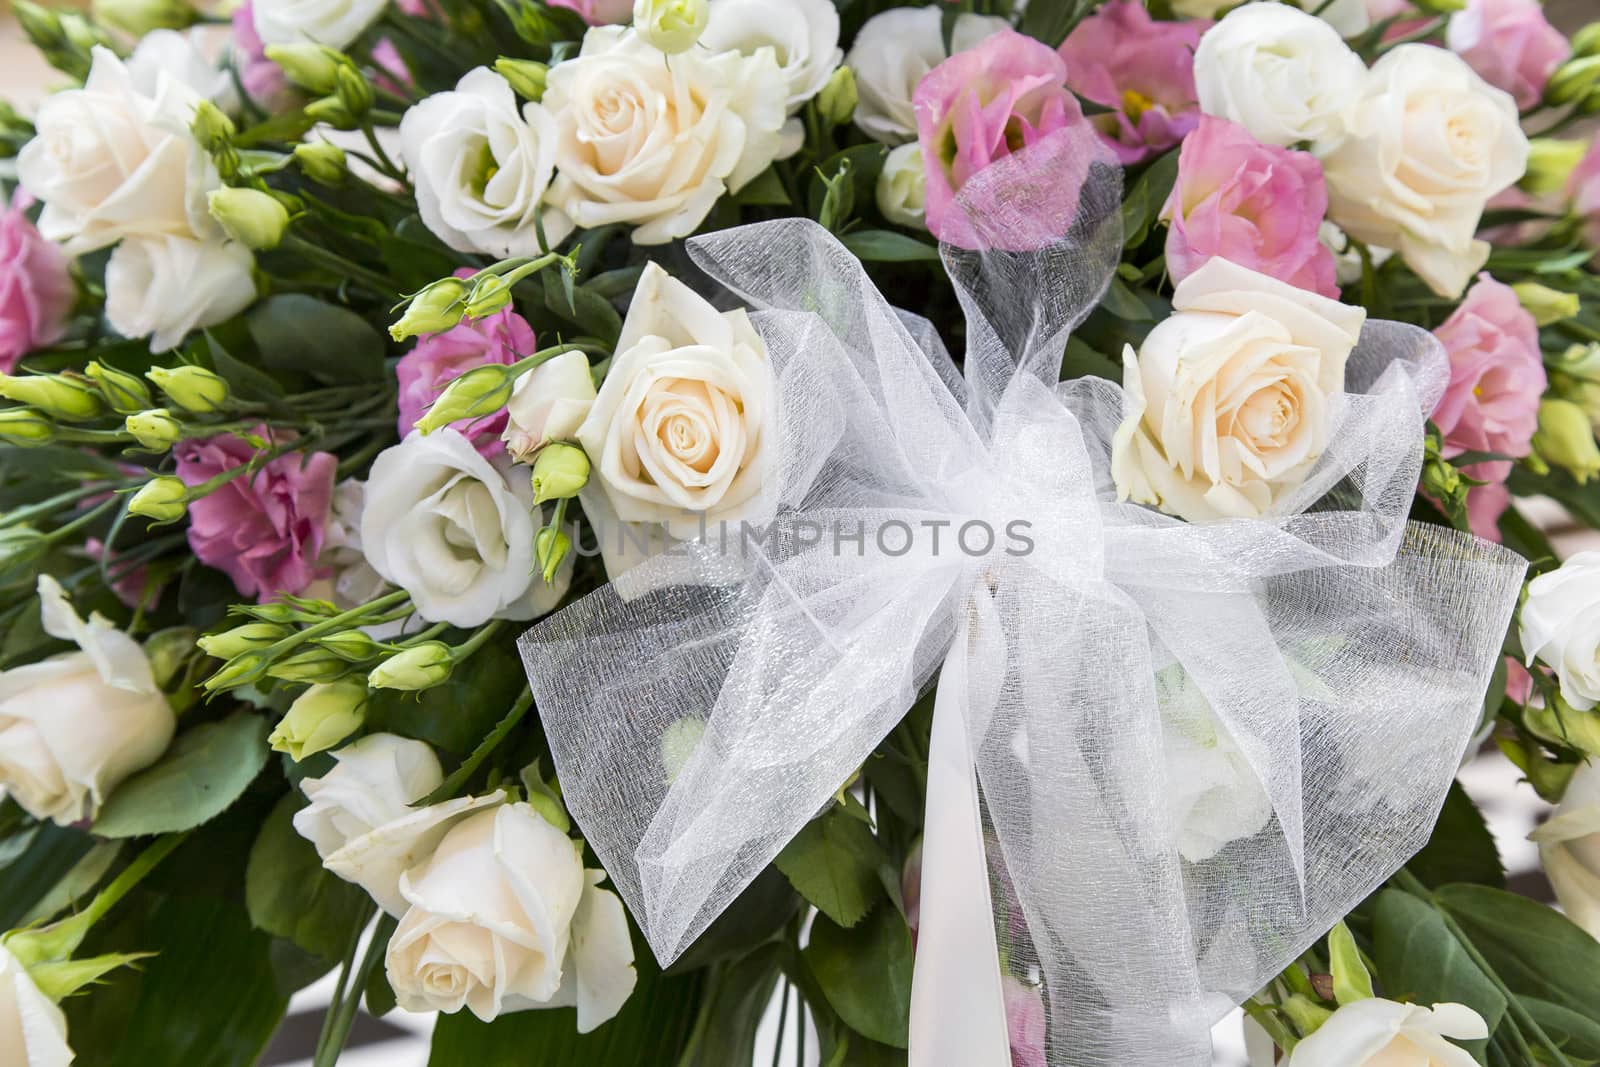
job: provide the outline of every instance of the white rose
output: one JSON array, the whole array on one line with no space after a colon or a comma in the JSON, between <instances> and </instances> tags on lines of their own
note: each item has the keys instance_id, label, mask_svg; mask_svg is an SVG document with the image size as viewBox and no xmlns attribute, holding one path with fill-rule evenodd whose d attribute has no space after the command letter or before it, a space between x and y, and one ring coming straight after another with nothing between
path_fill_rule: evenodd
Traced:
<instances>
[{"instance_id":1,"label":"white rose","mask_svg":"<svg viewBox=\"0 0 1600 1067\"><path fill-rule=\"evenodd\" d=\"M442 768L430 745L383 732L362 738L333 752L335 767L322 777L302 780L301 789L311 804L294 814L293 823L297 832L311 842L324 860L354 840L383 825L412 814L410 806L436 789L443 782Z\"/></svg>"},{"instance_id":2,"label":"white rose","mask_svg":"<svg viewBox=\"0 0 1600 1067\"><path fill-rule=\"evenodd\" d=\"M256 296L253 255L244 245L216 238L204 240L176 236L125 238L112 253L105 271L106 320L126 338L148 337L151 352L163 352L179 345L189 332L225 321L248 307Z\"/></svg>"},{"instance_id":3,"label":"white rose","mask_svg":"<svg viewBox=\"0 0 1600 1067\"><path fill-rule=\"evenodd\" d=\"M1267 512L1280 493L1298 485L1327 446L1332 399L1343 389L1346 361L1360 334L1365 312L1215 257L1179 284L1173 300L1174 314L1151 331L1137 355L1130 345L1124 353L1125 418L1113 440L1113 474L1120 496L1195 521L1223 517L1253 517Z\"/></svg>"},{"instance_id":4,"label":"white rose","mask_svg":"<svg viewBox=\"0 0 1600 1067\"><path fill-rule=\"evenodd\" d=\"M67 1022L61 1009L40 991L25 969L4 946L0 944L0 1062L10 1067L69 1067L75 1056L67 1041Z\"/></svg>"},{"instance_id":5,"label":"white rose","mask_svg":"<svg viewBox=\"0 0 1600 1067\"><path fill-rule=\"evenodd\" d=\"M787 107L792 115L821 90L844 57L839 45L840 21L833 0L712 0L709 24L699 42L711 52L732 51L751 56L761 48L772 48L788 88Z\"/></svg>"},{"instance_id":6,"label":"white rose","mask_svg":"<svg viewBox=\"0 0 1600 1067\"><path fill-rule=\"evenodd\" d=\"M206 196L221 183L213 163L188 131L199 96L168 72L158 75L153 93L140 92L122 61L106 48L95 47L91 71L83 88L56 93L41 105L35 123L38 134L19 152L17 174L23 186L44 204L39 220L39 230L73 256L108 246L128 236L205 236L221 232L210 217Z\"/></svg>"},{"instance_id":7,"label":"white rose","mask_svg":"<svg viewBox=\"0 0 1600 1067\"><path fill-rule=\"evenodd\" d=\"M1476 1062L1470 1053L1445 1039L1476 1040L1489 1037L1486 1021L1469 1006L1444 1002L1430 1008L1374 998L1356 1001L1339 1008L1316 1032L1298 1044L1283 1067L1381 1067L1403 1064L1407 1067L1474 1067Z\"/></svg>"},{"instance_id":8,"label":"white rose","mask_svg":"<svg viewBox=\"0 0 1600 1067\"><path fill-rule=\"evenodd\" d=\"M580 56L551 68L543 104L556 119L559 130L558 175L549 195L550 203L586 229L619 222L634 225L634 242L657 245L693 233L724 193L737 191L769 167L783 148L787 87L772 51L762 50L750 57L731 52L714 54L698 46L669 59L628 29L598 26L587 31Z\"/></svg>"},{"instance_id":9,"label":"white rose","mask_svg":"<svg viewBox=\"0 0 1600 1067\"><path fill-rule=\"evenodd\" d=\"M310 41L335 49L344 49L381 15L387 6L387 0L254 0L252 11L257 32L265 44L286 44Z\"/></svg>"},{"instance_id":10,"label":"white rose","mask_svg":"<svg viewBox=\"0 0 1600 1067\"><path fill-rule=\"evenodd\" d=\"M617 517L625 523L664 523L679 537L693 536L702 515L708 524L743 518L761 488L769 435L766 429L773 382L766 349L743 309L719 313L711 304L651 262L642 275L618 341L613 362L589 414L575 435L593 462L595 475Z\"/></svg>"},{"instance_id":11,"label":"white rose","mask_svg":"<svg viewBox=\"0 0 1600 1067\"><path fill-rule=\"evenodd\" d=\"M1538 843L1542 863L1564 911L1571 920L1600 940L1600 764L1585 762L1576 771L1559 806L1552 817L1530 835L1530 839Z\"/></svg>"},{"instance_id":12,"label":"white rose","mask_svg":"<svg viewBox=\"0 0 1600 1067\"><path fill-rule=\"evenodd\" d=\"M894 7L871 18L862 26L845 61L855 75L859 100L854 116L855 124L871 138L893 146L917 139L917 127L912 98L919 81L947 58L943 36L943 11L938 5L919 8ZM966 13L957 17L950 42L955 52L971 49L988 37L1011 26L1005 18Z\"/></svg>"},{"instance_id":13,"label":"white rose","mask_svg":"<svg viewBox=\"0 0 1600 1067\"><path fill-rule=\"evenodd\" d=\"M1199 687L1180 667L1157 673L1156 680L1162 713L1163 744L1168 777L1168 811L1178 831L1177 844L1183 858L1195 864L1210 859L1232 841L1253 835L1265 827L1274 813L1269 797L1243 752L1215 715Z\"/></svg>"},{"instance_id":14,"label":"white rose","mask_svg":"<svg viewBox=\"0 0 1600 1067\"><path fill-rule=\"evenodd\" d=\"M198 30L180 32L168 29L157 29L143 36L125 62L127 73L136 89L145 96L154 97L158 92L162 75L166 73L191 89L198 97L212 101L225 111L234 112L239 108L239 99L233 73L218 66L205 51Z\"/></svg>"},{"instance_id":15,"label":"white rose","mask_svg":"<svg viewBox=\"0 0 1600 1067\"><path fill-rule=\"evenodd\" d=\"M1458 55L1427 44L1400 45L1380 58L1371 71L1363 92L1350 106L1346 140L1323 159L1330 200L1330 218L1356 239L1393 249L1439 295L1458 298L1487 260L1490 245L1475 238L1487 201L1522 178L1530 150L1512 96L1485 83Z\"/></svg>"},{"instance_id":16,"label":"white rose","mask_svg":"<svg viewBox=\"0 0 1600 1067\"><path fill-rule=\"evenodd\" d=\"M1530 665L1536 657L1556 672L1563 699L1577 710L1587 711L1600 702L1600 551L1577 552L1555 570L1536 577L1528 584L1526 599L1519 615L1521 643Z\"/></svg>"},{"instance_id":17,"label":"white rose","mask_svg":"<svg viewBox=\"0 0 1600 1067\"><path fill-rule=\"evenodd\" d=\"M895 147L888 155L876 185L876 198L880 211L889 222L909 228L927 231L925 207L926 197L924 164L920 145L914 142Z\"/></svg>"},{"instance_id":18,"label":"white rose","mask_svg":"<svg viewBox=\"0 0 1600 1067\"><path fill-rule=\"evenodd\" d=\"M407 1010L456 1012L465 1007L483 1021L525 1009L577 1004L579 1032L588 1032L614 1015L631 992L636 979L626 918L613 893L596 888L600 873L583 871L580 846L544 819L531 805L519 803L476 814L453 827L427 860L401 877L401 891L410 906L389 942L385 965L399 1005Z\"/></svg>"},{"instance_id":19,"label":"white rose","mask_svg":"<svg viewBox=\"0 0 1600 1067\"><path fill-rule=\"evenodd\" d=\"M1294 7L1272 2L1255 2L1237 8L1203 35L1195 56L1196 91L1202 111L1243 125L1259 142L1283 146L1313 141L1320 151L1338 142L1343 135L1345 110L1360 92L1367 72L1363 63L1328 23Z\"/></svg>"},{"instance_id":20,"label":"white rose","mask_svg":"<svg viewBox=\"0 0 1600 1067\"><path fill-rule=\"evenodd\" d=\"M0 672L0 786L33 816L66 825L94 817L107 794L125 778L151 764L165 751L175 731L175 717L155 680L142 646L97 613L82 622L53 578L42 574L37 581L43 628L51 636L77 644L80 650Z\"/></svg>"},{"instance_id":21,"label":"white rose","mask_svg":"<svg viewBox=\"0 0 1600 1067\"><path fill-rule=\"evenodd\" d=\"M400 126L401 151L414 180L419 213L430 231L456 251L481 253L502 258L540 254L536 221L554 173L556 154L555 122L544 108L531 102L519 108L515 92L502 76L487 68L476 68L461 78L455 90L431 95L406 111ZM571 232L571 223L558 213L544 212L544 232L552 248Z\"/></svg>"},{"instance_id":22,"label":"white rose","mask_svg":"<svg viewBox=\"0 0 1600 1067\"><path fill-rule=\"evenodd\" d=\"M493 618L530 619L554 609L570 582L570 561L552 585L533 580L535 523L531 516L532 490L524 477L510 481L457 431L448 427L427 435L417 432L377 456L369 475L360 536L369 562L379 574L410 594L421 618L471 629Z\"/></svg>"},{"instance_id":23,"label":"white rose","mask_svg":"<svg viewBox=\"0 0 1600 1067\"><path fill-rule=\"evenodd\" d=\"M542 446L553 441L572 441L588 414L597 395L589 362L583 352L572 351L562 354L538 366L518 379L508 409L508 423L503 435L509 453L520 462L528 461Z\"/></svg>"}]
</instances>

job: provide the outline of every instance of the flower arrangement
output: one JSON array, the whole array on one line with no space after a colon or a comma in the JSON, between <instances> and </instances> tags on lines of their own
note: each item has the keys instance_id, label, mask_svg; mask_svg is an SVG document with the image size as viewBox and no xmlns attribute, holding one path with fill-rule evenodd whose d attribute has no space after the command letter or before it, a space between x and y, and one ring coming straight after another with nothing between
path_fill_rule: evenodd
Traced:
<instances>
[{"instance_id":1,"label":"flower arrangement","mask_svg":"<svg viewBox=\"0 0 1600 1067\"><path fill-rule=\"evenodd\" d=\"M1240 1003L1259 1064L1580 1065L1600 1058L1600 554L1561 555L1517 503L1541 496L1600 530L1600 150L1579 133L1600 109L1600 23L1565 37L1533 0L1048 0L910 4L860 0L258 0L224 11L176 0L97 0L88 15L15 0L23 30L66 81L31 114L0 106L0 1061L253 1064L299 988L338 972L315 1063L337 1063L358 1012L439 1012L432 1063L745 1065L775 1000L780 1043L831 1064L1205 1064L1211 1024ZM1533 835L1561 911L1511 891L1482 815L1452 778L1491 737L1553 812Z\"/></svg>"}]
</instances>

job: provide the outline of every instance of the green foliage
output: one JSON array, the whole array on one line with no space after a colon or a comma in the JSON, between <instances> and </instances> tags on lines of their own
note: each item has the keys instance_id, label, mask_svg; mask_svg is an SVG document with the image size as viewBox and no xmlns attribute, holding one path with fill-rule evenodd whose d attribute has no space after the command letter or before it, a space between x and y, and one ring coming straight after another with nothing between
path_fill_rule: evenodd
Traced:
<instances>
[{"instance_id":1,"label":"green foliage","mask_svg":"<svg viewBox=\"0 0 1600 1067\"><path fill-rule=\"evenodd\" d=\"M678 1067L719 1067L752 1063L756 1033L780 978L785 946L774 942L763 945L742 959L713 969L707 977L708 989L692 1036L678 1063Z\"/></svg>"},{"instance_id":2,"label":"green foliage","mask_svg":"<svg viewBox=\"0 0 1600 1067\"><path fill-rule=\"evenodd\" d=\"M266 747L267 723L260 717L241 710L223 721L202 724L183 733L159 762L122 783L102 808L92 830L97 836L116 838L182 831L198 826L220 814L241 795L264 766L269 752Z\"/></svg>"},{"instance_id":3,"label":"green foliage","mask_svg":"<svg viewBox=\"0 0 1600 1067\"><path fill-rule=\"evenodd\" d=\"M1600 942L1554 909L1522 896L1486 886L1453 884L1435 891L1438 904L1454 918L1509 989L1517 995L1539 998L1600 1024Z\"/></svg>"},{"instance_id":4,"label":"green foliage","mask_svg":"<svg viewBox=\"0 0 1600 1067\"><path fill-rule=\"evenodd\" d=\"M1504 868L1496 845L1482 814L1458 784L1452 784L1429 842L1406 866L1425 885L1436 887L1454 882L1467 882L1503 888L1505 883Z\"/></svg>"},{"instance_id":5,"label":"green foliage","mask_svg":"<svg viewBox=\"0 0 1600 1067\"><path fill-rule=\"evenodd\" d=\"M879 905L856 929L846 930L822 915L816 917L803 958L827 1002L843 1023L867 1039L900 1049L907 1046L913 955L912 936L903 916L893 908Z\"/></svg>"},{"instance_id":6,"label":"green foliage","mask_svg":"<svg viewBox=\"0 0 1600 1067\"><path fill-rule=\"evenodd\" d=\"M328 385L381 381L384 374L385 339L367 320L352 311L300 294L279 294L260 303L246 317L247 326L260 356L261 366L271 370L291 372Z\"/></svg>"},{"instance_id":7,"label":"green foliage","mask_svg":"<svg viewBox=\"0 0 1600 1067\"><path fill-rule=\"evenodd\" d=\"M522 668L513 651L492 642L484 646L444 682L420 693L381 690L373 692L366 710L368 730L392 732L428 742L448 752L463 755L470 753L504 715L525 684Z\"/></svg>"},{"instance_id":8,"label":"green foliage","mask_svg":"<svg viewBox=\"0 0 1600 1067\"><path fill-rule=\"evenodd\" d=\"M1448 1002L1466 1004L1484 1017L1493 1033L1506 1013L1507 1001L1487 975L1476 965L1433 907L1416 896L1398 889L1390 889L1378 894L1373 927L1373 954L1383 985L1383 995L1390 999L1425 1004ZM1480 1041L1472 1051L1483 1063L1485 1042Z\"/></svg>"},{"instance_id":9,"label":"green foliage","mask_svg":"<svg viewBox=\"0 0 1600 1067\"><path fill-rule=\"evenodd\" d=\"M261 930L287 939L306 952L337 962L354 932L369 916L372 909L365 891L325 870L313 844L294 830L291 817L307 803L297 789L284 795L264 822L250 854L245 881L247 907L252 923Z\"/></svg>"},{"instance_id":10,"label":"green foliage","mask_svg":"<svg viewBox=\"0 0 1600 1067\"><path fill-rule=\"evenodd\" d=\"M837 806L811 822L787 845L774 862L798 892L840 927L852 927L863 918L884 893L878 871L891 863L869 827Z\"/></svg>"}]
</instances>

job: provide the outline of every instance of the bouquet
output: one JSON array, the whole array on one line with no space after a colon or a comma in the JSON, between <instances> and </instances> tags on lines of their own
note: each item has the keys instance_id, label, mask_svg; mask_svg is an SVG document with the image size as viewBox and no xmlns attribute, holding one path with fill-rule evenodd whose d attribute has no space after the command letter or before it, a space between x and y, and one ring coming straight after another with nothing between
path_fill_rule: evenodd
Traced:
<instances>
[{"instance_id":1,"label":"bouquet","mask_svg":"<svg viewBox=\"0 0 1600 1067\"><path fill-rule=\"evenodd\" d=\"M748 1065L769 1014L796 1062L1166 1066L1209 1063L1209 1027L1240 1003L1257 1064L1573 1065L1600 1058L1600 553L1561 557L1518 501L1544 497L1600 529L1600 151L1580 131L1600 107L1600 23L1567 38L1532 0L963 0L250 0L230 12L179 0L97 0L87 14L14 0L22 29L65 80L32 114L0 106L0 1047L5 1064L255 1063L299 988L338 974L314 1061L337 1063L358 1012L437 1012L432 1064ZM1462 761L1492 742L1553 811L1533 835L1561 911L1512 891L1481 812L1453 780Z\"/></svg>"}]
</instances>

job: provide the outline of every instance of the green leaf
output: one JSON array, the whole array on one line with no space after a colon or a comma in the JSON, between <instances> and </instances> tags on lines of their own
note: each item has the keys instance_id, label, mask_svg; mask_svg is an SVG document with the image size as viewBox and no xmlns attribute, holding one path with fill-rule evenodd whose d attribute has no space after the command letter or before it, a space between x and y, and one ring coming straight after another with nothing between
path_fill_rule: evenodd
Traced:
<instances>
[{"instance_id":1,"label":"green leaf","mask_svg":"<svg viewBox=\"0 0 1600 1067\"><path fill-rule=\"evenodd\" d=\"M1034 0L1025 11L1018 27L1020 31L1041 41L1053 48L1059 47L1077 24L1093 6L1094 0Z\"/></svg>"},{"instance_id":2,"label":"green leaf","mask_svg":"<svg viewBox=\"0 0 1600 1067\"><path fill-rule=\"evenodd\" d=\"M1337 923L1328 936L1331 973L1335 998L1341 1006L1361 1000L1374 998L1372 981L1350 930L1344 923Z\"/></svg>"},{"instance_id":3,"label":"green leaf","mask_svg":"<svg viewBox=\"0 0 1600 1067\"><path fill-rule=\"evenodd\" d=\"M1553 909L1520 895L1484 886L1463 884L1445 886L1435 891L1435 900L1455 919L1508 988L1517 995L1540 998L1600 1023L1600 942Z\"/></svg>"},{"instance_id":4,"label":"green leaf","mask_svg":"<svg viewBox=\"0 0 1600 1067\"><path fill-rule=\"evenodd\" d=\"M1600 1061L1600 1024L1590 1018L1555 1004L1532 997L1518 997L1519 1001L1544 1031L1550 1036L1569 1058L1575 1058L1585 1061Z\"/></svg>"},{"instance_id":5,"label":"green leaf","mask_svg":"<svg viewBox=\"0 0 1600 1067\"><path fill-rule=\"evenodd\" d=\"M736 1064L750 1064L753 1060L756 1032L769 1004L781 973L781 964L785 946L769 942L739 961L717 969L710 979L710 988L703 1002L692 1039L678 1062L678 1067L725 1067Z\"/></svg>"},{"instance_id":6,"label":"green leaf","mask_svg":"<svg viewBox=\"0 0 1600 1067\"><path fill-rule=\"evenodd\" d=\"M886 854L868 826L836 807L806 825L776 858L775 864L800 894L841 927L852 927L864 917L884 892L876 872L880 865L888 862Z\"/></svg>"},{"instance_id":7,"label":"green leaf","mask_svg":"<svg viewBox=\"0 0 1600 1067\"><path fill-rule=\"evenodd\" d=\"M471 752L505 715L527 682L515 654L500 645L491 643L484 646L445 682L420 693L381 690L371 693L367 709L367 725L374 731L387 731L428 742L438 748L461 756Z\"/></svg>"},{"instance_id":8,"label":"green leaf","mask_svg":"<svg viewBox=\"0 0 1600 1067\"><path fill-rule=\"evenodd\" d=\"M859 230L844 235L839 239L843 245L864 262L939 262L940 256L936 246L901 233L887 230Z\"/></svg>"},{"instance_id":9,"label":"green leaf","mask_svg":"<svg viewBox=\"0 0 1600 1067\"><path fill-rule=\"evenodd\" d=\"M769 167L732 196L734 203L744 206L763 206L783 207L791 205L791 200L775 168Z\"/></svg>"},{"instance_id":10,"label":"green leaf","mask_svg":"<svg viewBox=\"0 0 1600 1067\"><path fill-rule=\"evenodd\" d=\"M1471 959L1434 908L1414 895L1398 889L1387 889L1378 894L1373 926L1373 956L1386 998L1425 1004L1448 1002L1466 1004L1485 1018L1492 1035L1507 1011L1507 1000ZM1484 1061L1484 1040L1468 1044L1480 1063Z\"/></svg>"},{"instance_id":11,"label":"green leaf","mask_svg":"<svg viewBox=\"0 0 1600 1067\"><path fill-rule=\"evenodd\" d=\"M571 288L570 292L563 280L568 277L567 272L553 268L542 272L545 304L551 311L576 324L585 333L611 343L620 335L622 319L610 300L585 286Z\"/></svg>"},{"instance_id":12,"label":"green leaf","mask_svg":"<svg viewBox=\"0 0 1600 1067\"><path fill-rule=\"evenodd\" d=\"M804 959L832 1009L848 1027L867 1038L896 1048L907 1048L913 949L910 931L903 917L892 907L878 907L854 930L845 930L821 914L815 918L808 946L803 950Z\"/></svg>"},{"instance_id":13,"label":"green leaf","mask_svg":"<svg viewBox=\"0 0 1600 1067\"><path fill-rule=\"evenodd\" d=\"M266 738L268 728L264 719L241 710L223 721L199 725L182 734L162 760L124 782L108 799L92 828L97 836L116 838L182 831L198 826L220 814L243 793L265 764L268 753Z\"/></svg>"},{"instance_id":14,"label":"green leaf","mask_svg":"<svg viewBox=\"0 0 1600 1067\"><path fill-rule=\"evenodd\" d=\"M286 392L282 384L270 375L236 358L213 333L209 332L192 344L197 351L203 346L209 357L212 369L226 380L231 389L239 398L249 401L270 401L282 398Z\"/></svg>"},{"instance_id":15,"label":"green leaf","mask_svg":"<svg viewBox=\"0 0 1600 1067\"><path fill-rule=\"evenodd\" d=\"M294 830L291 817L307 803L297 789L284 795L264 822L250 854L246 874L246 901L251 920L261 930L287 939L305 951L329 960L339 960L353 933L369 917L370 905L365 891L325 870L313 844Z\"/></svg>"},{"instance_id":16,"label":"green leaf","mask_svg":"<svg viewBox=\"0 0 1600 1067\"><path fill-rule=\"evenodd\" d=\"M1119 278L1112 277L1105 296L1099 306L1119 319L1135 322L1153 321L1155 317L1150 309L1135 291Z\"/></svg>"},{"instance_id":17,"label":"green leaf","mask_svg":"<svg viewBox=\"0 0 1600 1067\"><path fill-rule=\"evenodd\" d=\"M46 822L33 825L17 832L17 836L24 838L24 849L0 867L0 930L10 929L18 925L39 900L75 867L94 845L93 838L81 831Z\"/></svg>"},{"instance_id":18,"label":"green leaf","mask_svg":"<svg viewBox=\"0 0 1600 1067\"><path fill-rule=\"evenodd\" d=\"M775 868L769 866L724 910L672 965L670 973L680 974L712 965L742 959L765 942L772 940L799 909L801 900L785 877Z\"/></svg>"},{"instance_id":19,"label":"green leaf","mask_svg":"<svg viewBox=\"0 0 1600 1067\"><path fill-rule=\"evenodd\" d=\"M1452 784L1429 842L1406 866L1425 885L1432 888L1451 883L1466 882L1502 887L1505 883L1504 868L1493 837L1481 813L1458 784Z\"/></svg>"},{"instance_id":20,"label":"green leaf","mask_svg":"<svg viewBox=\"0 0 1600 1067\"><path fill-rule=\"evenodd\" d=\"M376 329L357 313L302 294L279 294L262 301L247 317L248 328L266 368L300 372L326 384L347 384L382 380L384 373L385 343Z\"/></svg>"},{"instance_id":21,"label":"green leaf","mask_svg":"<svg viewBox=\"0 0 1600 1067\"><path fill-rule=\"evenodd\" d=\"M1125 248L1135 248L1144 242L1170 196L1178 175L1179 150L1174 149L1152 162L1130 191L1122 207L1123 228L1125 236Z\"/></svg>"}]
</instances>

